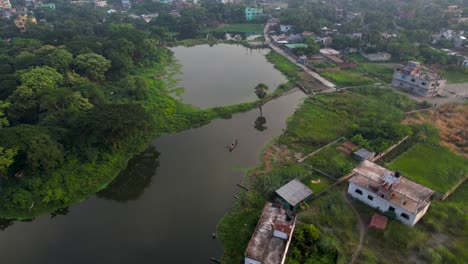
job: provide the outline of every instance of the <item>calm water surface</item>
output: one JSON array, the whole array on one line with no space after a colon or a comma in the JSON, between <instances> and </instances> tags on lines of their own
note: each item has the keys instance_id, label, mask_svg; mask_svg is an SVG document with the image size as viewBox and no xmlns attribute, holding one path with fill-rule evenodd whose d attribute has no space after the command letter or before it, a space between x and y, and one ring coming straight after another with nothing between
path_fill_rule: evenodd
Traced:
<instances>
[{"instance_id":1,"label":"calm water surface","mask_svg":"<svg viewBox=\"0 0 468 264\"><path fill-rule=\"evenodd\" d=\"M211 263L210 257L219 258L222 254L220 241L211 239L211 234L220 218L227 212L234 202L233 196L240 191L236 184L241 181L244 169L259 165L259 154L264 145L274 137L280 135L285 127L285 119L291 115L304 96L301 92L293 92L268 103L262 108L266 122L260 132L254 125L259 116L258 108L235 116L227 120L216 120L205 126L176 134L162 137L154 141L146 152L133 159L126 170L105 190L82 203L65 210L54 216L46 215L29 222L0 223L0 243L2 263L14 264L21 263L59 264L72 263L182 263ZM238 146L231 154L224 148L236 138L240 141Z\"/></svg>"},{"instance_id":2,"label":"calm water surface","mask_svg":"<svg viewBox=\"0 0 468 264\"><path fill-rule=\"evenodd\" d=\"M270 49L250 49L240 45L218 44L213 46L205 45L200 45L192 47L186 47L180 46L171 49L174 53L177 60L182 66L181 70L183 74L176 77L181 79L179 86L185 87L185 91L181 96L182 101L203 108L234 104L256 100L254 88L260 82L266 83L270 87L269 92L272 92L279 85L286 82L286 78L267 61L264 55L268 53Z\"/></svg>"}]
</instances>

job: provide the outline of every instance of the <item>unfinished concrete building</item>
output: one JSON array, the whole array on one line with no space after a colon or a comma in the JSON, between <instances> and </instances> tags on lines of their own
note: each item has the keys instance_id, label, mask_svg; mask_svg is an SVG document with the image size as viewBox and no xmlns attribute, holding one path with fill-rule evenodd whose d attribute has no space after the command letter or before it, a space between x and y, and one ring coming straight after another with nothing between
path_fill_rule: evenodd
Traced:
<instances>
[{"instance_id":1,"label":"unfinished concrete building","mask_svg":"<svg viewBox=\"0 0 468 264\"><path fill-rule=\"evenodd\" d=\"M392 82L392 86L397 87L410 93L420 96L436 96L442 92L445 87L446 81L434 71L425 67L421 66L419 62L411 61L406 65L399 65L395 70L393 76Z\"/></svg>"},{"instance_id":2,"label":"unfinished concrete building","mask_svg":"<svg viewBox=\"0 0 468 264\"><path fill-rule=\"evenodd\" d=\"M393 172L370 161L364 160L359 166L354 169L354 175L349 179L348 194L366 204L383 212L394 212L395 218L405 224L412 226L418 222L428 210L430 203L430 198L434 191L404 177L398 172Z\"/></svg>"}]
</instances>

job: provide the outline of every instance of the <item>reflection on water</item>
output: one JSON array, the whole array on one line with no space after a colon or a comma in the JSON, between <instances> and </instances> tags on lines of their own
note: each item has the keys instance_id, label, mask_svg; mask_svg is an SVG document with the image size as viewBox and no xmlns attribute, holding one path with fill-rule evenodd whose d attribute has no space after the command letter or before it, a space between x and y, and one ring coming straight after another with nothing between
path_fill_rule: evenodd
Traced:
<instances>
[{"instance_id":1,"label":"reflection on water","mask_svg":"<svg viewBox=\"0 0 468 264\"><path fill-rule=\"evenodd\" d=\"M4 230L13 225L14 221L15 220L7 219L0 219L0 230Z\"/></svg>"},{"instance_id":2,"label":"reflection on water","mask_svg":"<svg viewBox=\"0 0 468 264\"><path fill-rule=\"evenodd\" d=\"M66 208L61 208L56 210L50 214L52 219L53 218L54 218L59 215L65 216L66 215L69 213L69 207L64 207Z\"/></svg>"},{"instance_id":3,"label":"reflection on water","mask_svg":"<svg viewBox=\"0 0 468 264\"><path fill-rule=\"evenodd\" d=\"M259 116L255 121L254 126L256 130L257 128L257 130L262 132L263 131L267 129L267 126L265 126L266 122L267 122L266 117L262 116Z\"/></svg>"},{"instance_id":4,"label":"reflection on water","mask_svg":"<svg viewBox=\"0 0 468 264\"><path fill-rule=\"evenodd\" d=\"M122 171L116 179L105 189L97 193L97 197L113 200L119 202L125 202L138 199L144 192L147 187L150 186L152 177L154 176L159 163L158 159L159 153L154 146L150 145L144 152L136 156L129 161L126 169Z\"/></svg>"}]
</instances>

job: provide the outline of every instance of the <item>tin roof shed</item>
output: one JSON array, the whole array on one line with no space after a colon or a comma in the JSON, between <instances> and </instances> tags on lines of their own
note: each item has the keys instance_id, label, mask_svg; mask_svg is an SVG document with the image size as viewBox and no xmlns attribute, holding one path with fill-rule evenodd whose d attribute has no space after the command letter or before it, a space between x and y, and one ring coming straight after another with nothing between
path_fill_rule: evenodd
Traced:
<instances>
[{"instance_id":1,"label":"tin roof shed","mask_svg":"<svg viewBox=\"0 0 468 264\"><path fill-rule=\"evenodd\" d=\"M311 190L305 185L303 183L296 179L295 179L280 188L276 191L276 194L286 201L292 206L294 207L295 206L304 200L305 200L312 194L312 190Z\"/></svg>"}]
</instances>

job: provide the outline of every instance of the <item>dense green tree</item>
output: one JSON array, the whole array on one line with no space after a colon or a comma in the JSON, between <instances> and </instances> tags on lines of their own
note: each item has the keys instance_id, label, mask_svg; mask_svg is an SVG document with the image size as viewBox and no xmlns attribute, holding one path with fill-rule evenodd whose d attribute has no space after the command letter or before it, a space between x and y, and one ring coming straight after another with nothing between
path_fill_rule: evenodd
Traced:
<instances>
[{"instance_id":1,"label":"dense green tree","mask_svg":"<svg viewBox=\"0 0 468 264\"><path fill-rule=\"evenodd\" d=\"M41 175L45 175L61 164L63 160L62 146L53 140L45 131L45 129L37 126L25 125L19 125L17 126L0 129L0 146L7 149L17 149L18 153L12 166L14 170L13 173L23 172L23 175L37 174Z\"/></svg>"},{"instance_id":2,"label":"dense green tree","mask_svg":"<svg viewBox=\"0 0 468 264\"><path fill-rule=\"evenodd\" d=\"M78 72L82 73L85 76L92 80L104 80L106 71L110 68L111 62L102 56L98 54L94 53L88 53L84 54L81 54L76 57L74 63L76 67Z\"/></svg>"},{"instance_id":3,"label":"dense green tree","mask_svg":"<svg viewBox=\"0 0 468 264\"><path fill-rule=\"evenodd\" d=\"M3 127L8 126L9 123L6 117L5 116L5 110L9 107L9 103L8 102L4 102L0 100L0 130Z\"/></svg>"},{"instance_id":4,"label":"dense green tree","mask_svg":"<svg viewBox=\"0 0 468 264\"><path fill-rule=\"evenodd\" d=\"M71 64L73 60L73 56L70 52L65 49L59 48L60 49L56 49L45 57L45 64L53 68L62 73L64 73L68 71Z\"/></svg>"},{"instance_id":5,"label":"dense green tree","mask_svg":"<svg viewBox=\"0 0 468 264\"><path fill-rule=\"evenodd\" d=\"M151 130L152 126L152 118L144 110L141 105L135 104L111 104L109 105L104 105L92 108L74 130L77 138L76 143L85 146L100 146L106 148L117 148L121 147L125 140L130 140L134 137L144 134Z\"/></svg>"},{"instance_id":6,"label":"dense green tree","mask_svg":"<svg viewBox=\"0 0 468 264\"><path fill-rule=\"evenodd\" d=\"M305 39L306 45L307 43L306 54L313 55L318 53L320 49L320 47L317 43L315 38L312 36L306 36Z\"/></svg>"},{"instance_id":7,"label":"dense green tree","mask_svg":"<svg viewBox=\"0 0 468 264\"><path fill-rule=\"evenodd\" d=\"M24 71L20 75L21 85L29 88L35 91L48 88L57 88L59 84L63 79L62 75L52 68L47 66L38 67L40 66Z\"/></svg>"}]
</instances>

